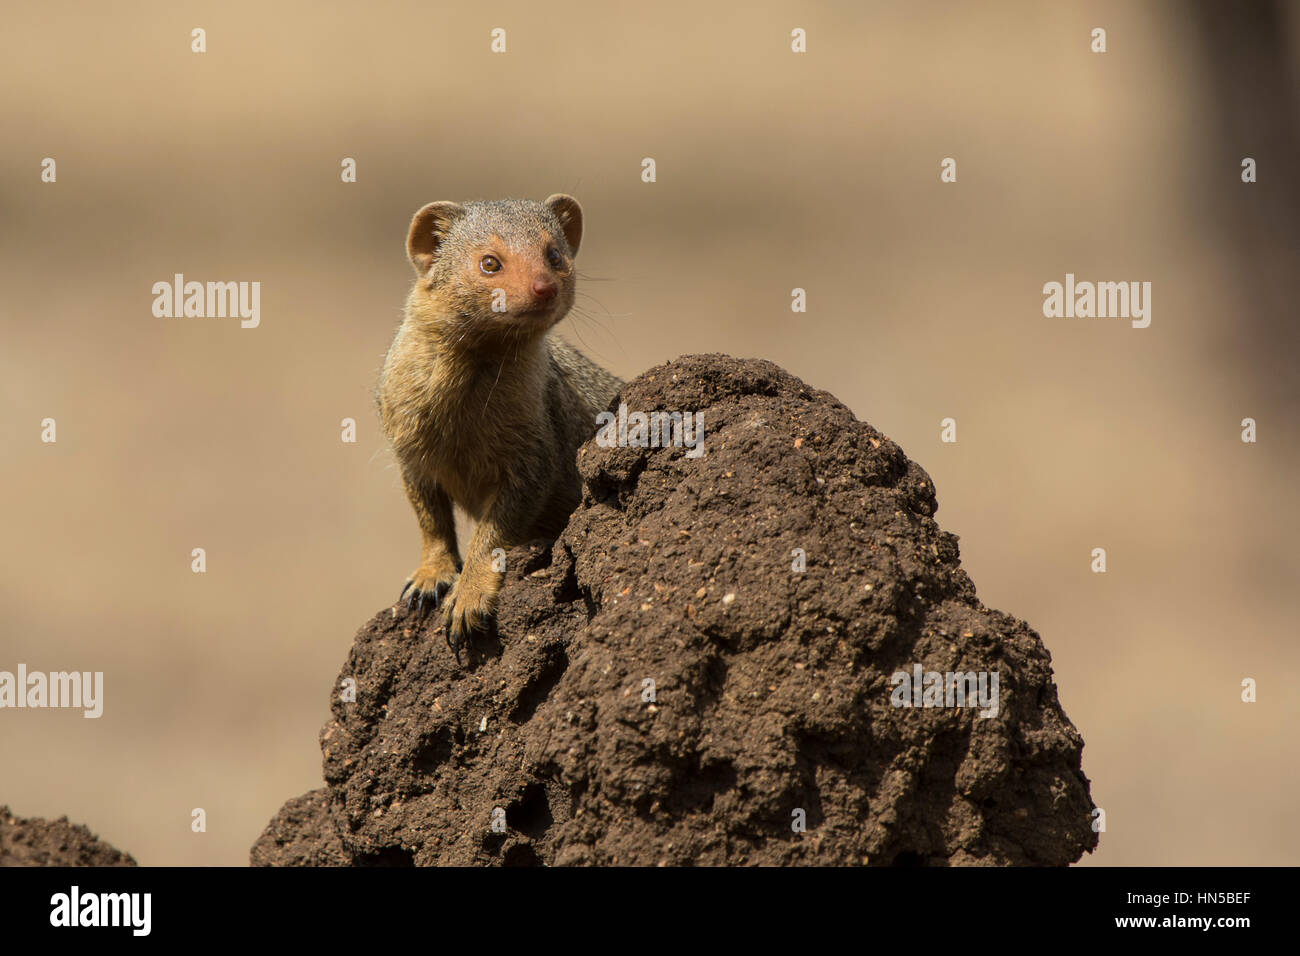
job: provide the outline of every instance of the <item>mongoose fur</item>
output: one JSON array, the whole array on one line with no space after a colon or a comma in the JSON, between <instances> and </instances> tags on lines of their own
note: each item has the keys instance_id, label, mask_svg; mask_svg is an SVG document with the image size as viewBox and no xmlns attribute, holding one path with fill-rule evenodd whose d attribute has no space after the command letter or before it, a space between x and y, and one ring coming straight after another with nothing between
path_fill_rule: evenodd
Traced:
<instances>
[{"instance_id":1,"label":"mongoose fur","mask_svg":"<svg viewBox=\"0 0 1300 956\"><path fill-rule=\"evenodd\" d=\"M386 357L377 392L378 410L422 534L422 559L401 593L418 613L441 604L447 642L458 657L475 632L491 625L504 573L494 569L494 549L558 535L581 497L576 448L595 433L596 415L605 409L624 383L549 333L571 308L575 293L574 259L582 237L583 213L575 198L558 193L541 202L522 200L429 203L414 214L407 238L407 253L418 275L406 303L405 316ZM453 503L477 523L461 564L453 515Z\"/></svg>"}]
</instances>

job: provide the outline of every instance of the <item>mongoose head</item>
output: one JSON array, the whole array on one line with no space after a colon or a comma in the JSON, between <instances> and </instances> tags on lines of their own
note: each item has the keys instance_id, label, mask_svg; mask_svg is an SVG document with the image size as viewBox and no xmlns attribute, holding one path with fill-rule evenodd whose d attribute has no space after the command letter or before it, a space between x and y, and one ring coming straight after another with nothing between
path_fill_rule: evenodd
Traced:
<instances>
[{"instance_id":1,"label":"mongoose head","mask_svg":"<svg viewBox=\"0 0 1300 956\"><path fill-rule=\"evenodd\" d=\"M556 193L544 201L516 200L429 203L413 216L406 249L418 276L408 308L441 332L448 343L477 346L516 342L522 339L540 337L562 319L573 304L575 289L574 257L581 241L583 221L580 204L570 196Z\"/></svg>"}]
</instances>

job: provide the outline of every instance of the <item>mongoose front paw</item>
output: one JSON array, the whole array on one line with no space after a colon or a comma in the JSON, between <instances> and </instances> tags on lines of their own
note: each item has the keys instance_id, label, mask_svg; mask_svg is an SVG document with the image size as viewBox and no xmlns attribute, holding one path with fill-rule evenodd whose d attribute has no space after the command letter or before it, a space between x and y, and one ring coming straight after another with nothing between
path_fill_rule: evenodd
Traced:
<instances>
[{"instance_id":1,"label":"mongoose front paw","mask_svg":"<svg viewBox=\"0 0 1300 956\"><path fill-rule=\"evenodd\" d=\"M450 595L444 603L443 618L447 643L459 662L461 648L468 648L475 632L486 632L494 621L493 596L482 590L469 587L461 577L457 582Z\"/></svg>"},{"instance_id":2,"label":"mongoose front paw","mask_svg":"<svg viewBox=\"0 0 1300 956\"><path fill-rule=\"evenodd\" d=\"M408 580L399 596L399 603L405 598L407 609L421 615L429 608L435 609L445 603L444 598L452 590L457 578L455 570L432 571L422 567L416 570Z\"/></svg>"}]
</instances>

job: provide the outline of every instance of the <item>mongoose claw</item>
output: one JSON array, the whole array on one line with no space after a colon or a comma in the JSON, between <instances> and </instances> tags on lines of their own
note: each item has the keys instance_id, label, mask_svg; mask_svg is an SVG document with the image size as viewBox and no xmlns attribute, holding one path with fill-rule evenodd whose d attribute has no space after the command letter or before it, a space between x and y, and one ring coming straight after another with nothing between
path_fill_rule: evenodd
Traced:
<instances>
[{"instance_id":1,"label":"mongoose claw","mask_svg":"<svg viewBox=\"0 0 1300 956\"><path fill-rule=\"evenodd\" d=\"M453 616L452 620L445 625L445 636L447 645L454 654L458 663L460 662L460 653L462 649L468 650L474 637L479 634L487 634L490 630L490 621L481 620L475 623L470 623L466 617Z\"/></svg>"},{"instance_id":2,"label":"mongoose claw","mask_svg":"<svg viewBox=\"0 0 1300 956\"><path fill-rule=\"evenodd\" d=\"M491 604L480 595L475 595L469 588L451 595L444 604L443 615L446 643L460 661L460 649L468 649L475 635L490 633L495 622Z\"/></svg>"},{"instance_id":3,"label":"mongoose claw","mask_svg":"<svg viewBox=\"0 0 1300 956\"><path fill-rule=\"evenodd\" d=\"M404 598L408 611L414 612L417 616L421 616L429 609L437 609L453 586L453 581L439 581L431 588L426 585L416 585L416 579L408 580L399 597L399 604Z\"/></svg>"},{"instance_id":4,"label":"mongoose claw","mask_svg":"<svg viewBox=\"0 0 1300 956\"><path fill-rule=\"evenodd\" d=\"M446 644L454 654L459 665L460 661L460 652L462 646L468 647L468 638L467 634L463 639L460 635L453 636L454 630L452 626L444 626Z\"/></svg>"},{"instance_id":5,"label":"mongoose claw","mask_svg":"<svg viewBox=\"0 0 1300 956\"><path fill-rule=\"evenodd\" d=\"M458 663L460 662L460 654L462 649L469 649L474 632L477 628L470 623L466 616L455 614L453 606L452 613L446 616L444 620L445 639L448 647L454 654Z\"/></svg>"}]
</instances>

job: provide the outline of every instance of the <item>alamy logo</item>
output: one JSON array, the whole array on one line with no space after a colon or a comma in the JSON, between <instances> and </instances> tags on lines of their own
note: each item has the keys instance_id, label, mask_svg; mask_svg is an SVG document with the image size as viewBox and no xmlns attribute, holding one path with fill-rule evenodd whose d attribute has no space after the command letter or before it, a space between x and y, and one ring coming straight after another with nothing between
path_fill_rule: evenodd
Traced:
<instances>
[{"instance_id":1,"label":"alamy logo","mask_svg":"<svg viewBox=\"0 0 1300 956\"><path fill-rule=\"evenodd\" d=\"M1043 316L1051 318L1068 317L1130 318L1133 328L1147 328L1151 322L1151 281L1107 282L1075 281L1074 273L1067 273L1064 284L1053 281L1042 286L1044 295Z\"/></svg>"},{"instance_id":2,"label":"alamy logo","mask_svg":"<svg viewBox=\"0 0 1300 956\"><path fill-rule=\"evenodd\" d=\"M596 424L601 426L595 441L602 447L686 447L685 458L700 458L706 454L703 444L704 428L702 412L672 412L656 411L648 413L637 411L629 412L626 404L620 403L617 414L606 411L596 415Z\"/></svg>"},{"instance_id":3,"label":"alamy logo","mask_svg":"<svg viewBox=\"0 0 1300 956\"><path fill-rule=\"evenodd\" d=\"M0 670L0 708L82 708L84 718L99 718L103 712L103 672L28 672L25 664L19 663L16 674Z\"/></svg>"},{"instance_id":4,"label":"alamy logo","mask_svg":"<svg viewBox=\"0 0 1300 956\"><path fill-rule=\"evenodd\" d=\"M891 704L895 707L981 707L979 716L984 718L995 717L999 714L999 672L926 672L920 663L914 665L913 672L897 671L890 678L895 687L891 695Z\"/></svg>"},{"instance_id":5,"label":"alamy logo","mask_svg":"<svg viewBox=\"0 0 1300 956\"><path fill-rule=\"evenodd\" d=\"M69 893L56 893L50 899L51 906L50 925L56 927L130 927L134 936L148 936L151 931L151 893L81 893L78 885L72 885Z\"/></svg>"},{"instance_id":6,"label":"alamy logo","mask_svg":"<svg viewBox=\"0 0 1300 956\"><path fill-rule=\"evenodd\" d=\"M240 317L242 328L256 328L260 323L260 281L207 282L185 281L183 274L175 274L171 282L161 281L154 283L151 290L155 297L152 310L154 317Z\"/></svg>"}]
</instances>

